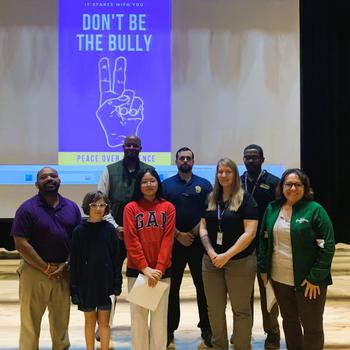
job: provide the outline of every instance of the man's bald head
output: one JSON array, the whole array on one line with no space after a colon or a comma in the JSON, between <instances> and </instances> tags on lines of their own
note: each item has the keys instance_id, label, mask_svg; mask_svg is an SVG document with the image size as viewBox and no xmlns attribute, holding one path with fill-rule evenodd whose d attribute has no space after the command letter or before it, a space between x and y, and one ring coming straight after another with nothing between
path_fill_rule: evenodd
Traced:
<instances>
[{"instance_id":1,"label":"man's bald head","mask_svg":"<svg viewBox=\"0 0 350 350\"><path fill-rule=\"evenodd\" d=\"M35 184L36 186L43 195L48 194L57 193L61 182L56 169L49 167L45 167L41 169L40 169L37 174L37 179Z\"/></svg>"},{"instance_id":2,"label":"man's bald head","mask_svg":"<svg viewBox=\"0 0 350 350\"><path fill-rule=\"evenodd\" d=\"M57 175L58 177L58 173L57 170L51 167L44 167L40 169L37 173L36 177L37 181L38 181L38 180L43 173L53 173Z\"/></svg>"},{"instance_id":3,"label":"man's bald head","mask_svg":"<svg viewBox=\"0 0 350 350\"><path fill-rule=\"evenodd\" d=\"M141 147L141 140L138 136L134 135L129 135L131 136L127 136L124 141L123 147L123 149L126 144L135 143L140 147Z\"/></svg>"},{"instance_id":4,"label":"man's bald head","mask_svg":"<svg viewBox=\"0 0 350 350\"><path fill-rule=\"evenodd\" d=\"M141 143L141 139L137 136L135 135L131 135L126 137L123 146L124 154L124 158L131 160L137 159L139 156L139 154L142 149Z\"/></svg>"}]
</instances>

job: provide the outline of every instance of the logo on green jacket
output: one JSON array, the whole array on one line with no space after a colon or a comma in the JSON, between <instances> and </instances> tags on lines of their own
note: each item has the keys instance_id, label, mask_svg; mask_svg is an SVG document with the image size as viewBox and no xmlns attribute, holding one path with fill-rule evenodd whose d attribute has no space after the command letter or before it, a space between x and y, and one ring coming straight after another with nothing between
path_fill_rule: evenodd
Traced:
<instances>
[{"instance_id":1,"label":"logo on green jacket","mask_svg":"<svg viewBox=\"0 0 350 350\"><path fill-rule=\"evenodd\" d=\"M297 223L301 224L305 222L307 223L310 221L308 219L304 218L298 218L300 219L296 219L296 223Z\"/></svg>"}]
</instances>

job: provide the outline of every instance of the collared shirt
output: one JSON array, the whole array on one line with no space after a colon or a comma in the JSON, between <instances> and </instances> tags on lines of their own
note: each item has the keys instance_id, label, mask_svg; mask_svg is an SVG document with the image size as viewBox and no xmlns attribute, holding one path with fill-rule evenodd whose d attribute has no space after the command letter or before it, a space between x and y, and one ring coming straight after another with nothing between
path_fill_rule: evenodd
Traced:
<instances>
[{"instance_id":1,"label":"collared shirt","mask_svg":"<svg viewBox=\"0 0 350 350\"><path fill-rule=\"evenodd\" d=\"M66 261L69 255L73 229L81 222L81 214L77 204L59 195L59 203L55 208L49 205L42 196L39 194L26 201L17 209L11 232L11 236L23 237L28 238L31 245L37 253L44 261L51 262L62 262Z\"/></svg>"},{"instance_id":2,"label":"collared shirt","mask_svg":"<svg viewBox=\"0 0 350 350\"><path fill-rule=\"evenodd\" d=\"M254 241L255 246L258 247L259 243L259 235L261 224L262 219L265 211L269 203L275 200L275 194L276 188L280 180L279 178L270 173L265 170L264 169L262 174L257 181L250 181L246 170L241 177L241 182L245 192L249 194L255 200L258 205L259 215L259 221L256 235Z\"/></svg>"},{"instance_id":3,"label":"collared shirt","mask_svg":"<svg viewBox=\"0 0 350 350\"><path fill-rule=\"evenodd\" d=\"M269 203L275 200L275 191L280 179L272 174L264 170L264 172L257 182L253 181L250 181L246 170L241 177L241 180L244 190L254 198L258 205L260 216L260 220L262 219L265 211Z\"/></svg>"},{"instance_id":4,"label":"collared shirt","mask_svg":"<svg viewBox=\"0 0 350 350\"><path fill-rule=\"evenodd\" d=\"M208 180L193 174L191 178L188 182L182 180L178 173L176 175L164 180L162 184L164 197L174 205L176 210L176 228L181 231L186 232L190 231L198 224L206 209L207 201L208 196L212 190L212 186Z\"/></svg>"}]
</instances>

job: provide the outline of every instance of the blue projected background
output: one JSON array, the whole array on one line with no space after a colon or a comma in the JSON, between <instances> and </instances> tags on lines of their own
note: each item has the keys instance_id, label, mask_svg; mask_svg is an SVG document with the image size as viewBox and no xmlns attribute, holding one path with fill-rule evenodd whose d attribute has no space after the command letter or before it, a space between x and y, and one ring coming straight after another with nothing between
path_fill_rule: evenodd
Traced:
<instances>
[{"instance_id":1,"label":"blue projected background","mask_svg":"<svg viewBox=\"0 0 350 350\"><path fill-rule=\"evenodd\" d=\"M68 185L86 185L97 184L100 176L105 168L104 166L64 166L50 165L57 170L63 184ZM29 185L35 183L37 171L45 166L51 166L49 165L28 165L12 166L2 165L0 168L0 184L5 185ZM193 171L199 176L206 178L213 184L214 181L216 165L195 165ZM167 166L157 166L155 167L161 178L163 180L177 173L177 169L176 165L171 165ZM285 169L285 167L281 165L264 165L263 168L277 176L280 177ZM241 174L246 170L243 164L238 166L240 174Z\"/></svg>"}]
</instances>

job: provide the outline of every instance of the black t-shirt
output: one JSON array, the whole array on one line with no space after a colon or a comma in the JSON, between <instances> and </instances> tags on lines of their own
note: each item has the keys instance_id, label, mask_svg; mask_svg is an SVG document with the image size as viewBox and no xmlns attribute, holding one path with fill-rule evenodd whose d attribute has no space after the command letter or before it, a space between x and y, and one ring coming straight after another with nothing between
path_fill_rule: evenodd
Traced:
<instances>
[{"instance_id":1,"label":"black t-shirt","mask_svg":"<svg viewBox=\"0 0 350 350\"><path fill-rule=\"evenodd\" d=\"M217 244L217 235L219 228L218 210L208 211L205 212L204 216L206 223L208 234L212 245L216 253L220 254L225 252L234 245L241 235L245 232L244 225L244 220L259 220L259 212L257 204L254 199L245 194L241 205L237 211L232 211L226 208L226 210L224 203L220 203L221 219L220 225L223 236L222 245ZM231 259L239 259L250 255L255 249L254 243L252 243L244 250Z\"/></svg>"}]
</instances>

